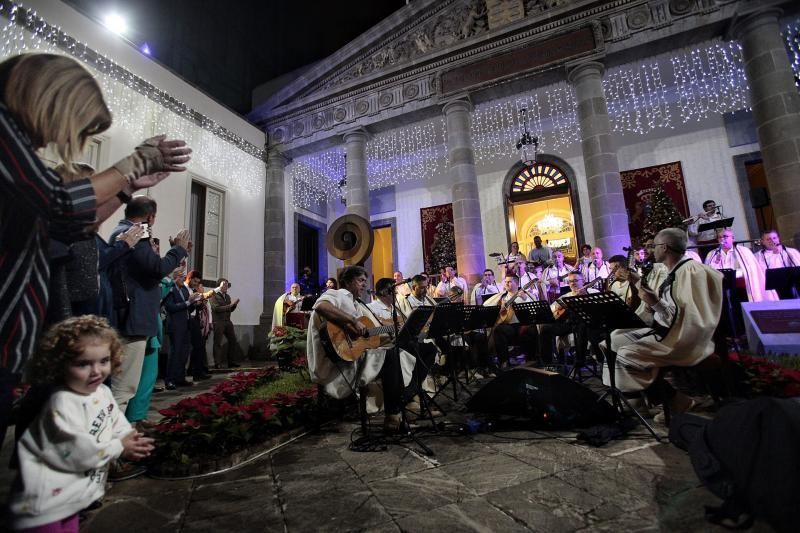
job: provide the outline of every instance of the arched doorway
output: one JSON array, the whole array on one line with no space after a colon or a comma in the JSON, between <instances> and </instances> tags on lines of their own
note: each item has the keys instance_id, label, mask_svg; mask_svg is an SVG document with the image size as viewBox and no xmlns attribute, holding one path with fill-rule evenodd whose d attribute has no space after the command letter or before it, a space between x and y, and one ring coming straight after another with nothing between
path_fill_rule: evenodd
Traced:
<instances>
[{"instance_id":1,"label":"arched doorway","mask_svg":"<svg viewBox=\"0 0 800 533\"><path fill-rule=\"evenodd\" d=\"M584 241L577 195L574 185L574 174L566 162L552 156L539 156L534 164L529 166L519 163L512 168L506 178L504 189L506 200L507 227L509 242L518 241L521 250L527 254L534 246L533 240L536 235L540 236L545 245L563 252L567 262L573 263L577 260L579 244Z\"/></svg>"}]
</instances>

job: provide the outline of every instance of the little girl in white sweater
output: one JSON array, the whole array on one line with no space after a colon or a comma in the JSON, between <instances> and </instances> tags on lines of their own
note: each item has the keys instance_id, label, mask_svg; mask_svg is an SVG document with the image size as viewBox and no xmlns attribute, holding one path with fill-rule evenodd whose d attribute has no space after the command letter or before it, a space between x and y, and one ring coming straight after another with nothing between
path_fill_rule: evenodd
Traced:
<instances>
[{"instance_id":1,"label":"little girl in white sweater","mask_svg":"<svg viewBox=\"0 0 800 533\"><path fill-rule=\"evenodd\" d=\"M29 379L34 384L54 386L54 391L36 417L22 435L17 445L19 473L12 489L9 505L15 530L42 532L78 532L78 512L103 496L109 463L121 456L132 461L147 457L153 449L153 441L134 430L120 411L108 387L103 384L107 377L119 367L123 351L118 336L105 319L88 315L68 319L54 326L42 339L39 350L31 362Z\"/></svg>"}]
</instances>

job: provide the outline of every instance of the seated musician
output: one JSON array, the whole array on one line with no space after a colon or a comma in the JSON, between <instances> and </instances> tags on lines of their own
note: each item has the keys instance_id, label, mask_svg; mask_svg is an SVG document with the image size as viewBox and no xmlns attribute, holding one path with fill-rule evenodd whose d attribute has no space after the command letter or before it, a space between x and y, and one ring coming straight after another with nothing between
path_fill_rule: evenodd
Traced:
<instances>
[{"instance_id":1,"label":"seated musician","mask_svg":"<svg viewBox=\"0 0 800 533\"><path fill-rule=\"evenodd\" d=\"M592 255L591 260L587 263L582 264L580 269L585 283L592 283L597 277L607 279L610 274L610 268L609 263L603 260L603 250L596 246L592 251Z\"/></svg>"},{"instance_id":2,"label":"seated musician","mask_svg":"<svg viewBox=\"0 0 800 533\"><path fill-rule=\"evenodd\" d=\"M443 269L441 279L436 288L436 297L448 297L448 291L453 287L457 287L461 288L462 292L467 292L468 288L466 280L458 275L452 266L448 266Z\"/></svg>"},{"instance_id":3,"label":"seated musician","mask_svg":"<svg viewBox=\"0 0 800 533\"><path fill-rule=\"evenodd\" d=\"M376 326L381 325L372 311L359 298L366 288L367 272L361 266L347 266L340 272L339 279L340 289L331 289L324 292L314 304L307 335L307 356L311 380L323 386L325 393L335 398L346 398L359 386L367 384L380 377L383 384L385 412L384 428L388 431L397 431L402 423L400 414L404 399L404 390L411 382L414 365L414 357L404 351L400 351L400 360L389 355L386 348L368 350L355 362L346 361L327 351L323 343L323 336L329 332L326 327L329 321L353 336L364 336L368 329L359 319L365 317Z\"/></svg>"},{"instance_id":4,"label":"seated musician","mask_svg":"<svg viewBox=\"0 0 800 533\"><path fill-rule=\"evenodd\" d=\"M720 317L722 302L722 276L714 270L684 256L687 244L686 232L676 228L669 228L658 233L653 243L655 260L664 266L668 274L660 285L647 287L639 283L638 292L643 304L651 309L653 319L650 327L615 331L611 335L612 346L617 352L615 375L616 386L624 393L646 391L652 403L669 402L673 413L685 412L691 405L691 400L662 381L661 391L651 387L657 376L659 367L672 366L694 366L715 351L712 337ZM604 368L603 382L609 384L608 368Z\"/></svg>"},{"instance_id":5,"label":"seated musician","mask_svg":"<svg viewBox=\"0 0 800 533\"><path fill-rule=\"evenodd\" d=\"M762 277L766 282L766 271L770 269L792 267L800 267L800 253L797 249L785 246L781 244L780 237L777 231L773 229L767 229L761 233L761 244L763 248L753 255L762 273ZM773 290L768 290L765 295L765 299L770 300L775 300L779 299L777 292ZM795 291L794 298L799 297Z\"/></svg>"},{"instance_id":6,"label":"seated musician","mask_svg":"<svg viewBox=\"0 0 800 533\"><path fill-rule=\"evenodd\" d=\"M497 356L501 365L505 362L510 365L510 361L508 353L508 347L513 344L519 345L527 356L531 358L535 356L537 332L535 327L522 327L513 310L513 302L526 302L536 300L530 294L520 288L518 278L514 276L505 276L503 284L504 291L492 296L484 302L483 306L501 306L501 314L489 337L494 340Z\"/></svg>"},{"instance_id":7,"label":"seated musician","mask_svg":"<svg viewBox=\"0 0 800 533\"><path fill-rule=\"evenodd\" d=\"M538 338L540 359L543 364L548 365L554 363L555 347L553 340L561 335L575 334L575 344L579 360L585 360L585 352L588 339L586 329L582 323L573 319L560 299L553 302L550 306L556 321L552 323L538 324ZM567 280L570 290L563 297L577 296L598 291L592 288L584 288L584 281L581 272L576 270L567 274Z\"/></svg>"},{"instance_id":8,"label":"seated musician","mask_svg":"<svg viewBox=\"0 0 800 533\"><path fill-rule=\"evenodd\" d=\"M398 302L403 298L405 298L409 295L411 291L410 287L408 283L401 283L405 279L401 271L393 272L393 279L396 286L396 295Z\"/></svg>"},{"instance_id":9,"label":"seated musician","mask_svg":"<svg viewBox=\"0 0 800 533\"><path fill-rule=\"evenodd\" d=\"M500 288L495 280L493 269L485 269L480 283L476 284L472 292L471 302L475 305L482 305L487 298L492 295L500 292Z\"/></svg>"},{"instance_id":10,"label":"seated musician","mask_svg":"<svg viewBox=\"0 0 800 533\"><path fill-rule=\"evenodd\" d=\"M555 263L547 268L543 272L543 278L547 288L548 294L548 298L551 302L555 301L558 297L570 291L567 279L567 274L575 269L564 262L564 254L560 251L556 251L554 254Z\"/></svg>"},{"instance_id":11,"label":"seated musician","mask_svg":"<svg viewBox=\"0 0 800 533\"><path fill-rule=\"evenodd\" d=\"M608 262L610 266L611 272L606 285L606 289L620 297L629 307L636 308L639 303L638 298L635 292L636 290L629 282L629 276L628 261L626 257L618 254L610 258Z\"/></svg>"},{"instance_id":12,"label":"seated musician","mask_svg":"<svg viewBox=\"0 0 800 533\"><path fill-rule=\"evenodd\" d=\"M537 278L531 273L527 271L527 262L521 259L517 263L517 268L516 268L519 287L526 287L529 289L533 288L532 284ZM532 296L536 291L531 290L526 291Z\"/></svg>"},{"instance_id":13,"label":"seated musician","mask_svg":"<svg viewBox=\"0 0 800 533\"><path fill-rule=\"evenodd\" d=\"M720 246L707 254L705 264L717 270L726 269L736 270L736 286L734 290L734 301L745 301L758 302L765 299L765 283L760 270L753 254L749 249L743 246L734 244L734 232L729 228L722 231L719 241Z\"/></svg>"},{"instance_id":14,"label":"seated musician","mask_svg":"<svg viewBox=\"0 0 800 533\"><path fill-rule=\"evenodd\" d=\"M417 274L412 278L411 285L411 292L403 301L401 299L402 311L405 316L409 316L414 309L423 305L430 306L437 304L428 293L428 277L423 274Z\"/></svg>"},{"instance_id":15,"label":"seated musician","mask_svg":"<svg viewBox=\"0 0 800 533\"><path fill-rule=\"evenodd\" d=\"M300 285L296 282L291 284L290 288L290 292L282 294L276 301L274 306L272 327L287 325L286 315L291 312L299 312L299 307L302 297L300 294Z\"/></svg>"}]
</instances>

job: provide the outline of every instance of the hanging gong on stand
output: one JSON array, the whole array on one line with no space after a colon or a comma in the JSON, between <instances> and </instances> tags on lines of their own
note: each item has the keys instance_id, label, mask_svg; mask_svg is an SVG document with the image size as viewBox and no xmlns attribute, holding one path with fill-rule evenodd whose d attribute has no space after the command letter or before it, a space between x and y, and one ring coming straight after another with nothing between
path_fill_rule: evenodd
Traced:
<instances>
[{"instance_id":1,"label":"hanging gong on stand","mask_svg":"<svg viewBox=\"0 0 800 533\"><path fill-rule=\"evenodd\" d=\"M374 242L374 234L368 221L359 215L347 214L335 220L327 232L326 245L328 252L333 256L344 261L346 266L355 265L363 265L372 253Z\"/></svg>"}]
</instances>

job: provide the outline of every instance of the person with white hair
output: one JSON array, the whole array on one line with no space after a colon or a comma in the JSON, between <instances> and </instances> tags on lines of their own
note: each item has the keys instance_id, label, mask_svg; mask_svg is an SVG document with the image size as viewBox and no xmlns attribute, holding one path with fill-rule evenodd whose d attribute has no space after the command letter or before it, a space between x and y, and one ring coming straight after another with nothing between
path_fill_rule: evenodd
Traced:
<instances>
[{"instance_id":1,"label":"person with white hair","mask_svg":"<svg viewBox=\"0 0 800 533\"><path fill-rule=\"evenodd\" d=\"M652 245L655 261L663 265L668 273L659 286L645 287L636 279L639 297L652 313L651 323L645 328L617 330L611 334L611 344L617 355L614 371L616 387L625 394L645 390L653 403L669 402L672 413L685 412L692 404L690 399L664 383L659 390L652 390L660 368L668 366L695 366L714 352L713 334L718 324L722 306L722 275L716 270L685 257L687 238L685 231L671 227L658 233ZM610 384L610 370L607 365L603 371L603 383Z\"/></svg>"}]
</instances>

